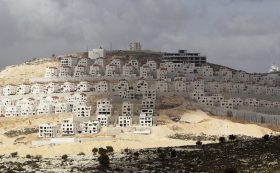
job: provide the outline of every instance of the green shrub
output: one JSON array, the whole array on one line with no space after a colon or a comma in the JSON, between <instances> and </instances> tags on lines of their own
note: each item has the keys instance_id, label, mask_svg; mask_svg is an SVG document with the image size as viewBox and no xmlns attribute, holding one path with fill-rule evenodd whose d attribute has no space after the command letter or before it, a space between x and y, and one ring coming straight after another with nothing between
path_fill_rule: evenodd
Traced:
<instances>
[{"instance_id":1,"label":"green shrub","mask_svg":"<svg viewBox=\"0 0 280 173\"><path fill-rule=\"evenodd\" d=\"M65 155L61 155L63 156L61 157L64 162L67 161L68 157L68 155L64 154Z\"/></svg>"},{"instance_id":2,"label":"green shrub","mask_svg":"<svg viewBox=\"0 0 280 173\"><path fill-rule=\"evenodd\" d=\"M108 167L110 162L108 155L105 153L101 154L98 158L98 160L101 166L106 167Z\"/></svg>"},{"instance_id":3,"label":"green shrub","mask_svg":"<svg viewBox=\"0 0 280 173\"><path fill-rule=\"evenodd\" d=\"M112 146L106 146L106 149L108 153L110 153L114 152L114 150Z\"/></svg>"},{"instance_id":4,"label":"green shrub","mask_svg":"<svg viewBox=\"0 0 280 173\"><path fill-rule=\"evenodd\" d=\"M10 154L12 158L13 157L17 157L18 156L18 152L14 152Z\"/></svg>"}]
</instances>

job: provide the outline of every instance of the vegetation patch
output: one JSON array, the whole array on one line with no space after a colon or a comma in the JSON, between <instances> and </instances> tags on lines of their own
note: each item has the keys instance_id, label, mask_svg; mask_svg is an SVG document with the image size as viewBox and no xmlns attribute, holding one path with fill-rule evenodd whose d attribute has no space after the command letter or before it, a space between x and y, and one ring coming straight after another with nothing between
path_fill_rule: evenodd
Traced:
<instances>
[{"instance_id":1,"label":"vegetation patch","mask_svg":"<svg viewBox=\"0 0 280 173\"><path fill-rule=\"evenodd\" d=\"M36 133L38 133L38 128L22 128L24 129L16 130L11 130L4 133L4 135L8 136L6 137L12 137L10 138L15 137L22 135L26 135Z\"/></svg>"}]
</instances>

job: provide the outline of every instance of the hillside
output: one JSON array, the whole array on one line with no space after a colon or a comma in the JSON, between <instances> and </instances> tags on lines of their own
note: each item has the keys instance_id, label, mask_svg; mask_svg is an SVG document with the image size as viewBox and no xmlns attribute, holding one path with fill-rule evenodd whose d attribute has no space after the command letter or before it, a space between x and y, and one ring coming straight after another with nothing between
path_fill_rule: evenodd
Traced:
<instances>
[{"instance_id":1,"label":"hillside","mask_svg":"<svg viewBox=\"0 0 280 173\"><path fill-rule=\"evenodd\" d=\"M182 96L166 95L159 97L156 107L157 119L157 126L151 127L151 135L146 135L136 134L132 131L138 126L136 125L131 128L123 129L111 126L102 128L101 132L96 135L83 135L79 134L74 137L85 141L68 144L58 145L32 146L31 142L38 139L36 131L39 124L46 123L50 123L54 124L61 123L64 118L72 117L73 113L50 115L52 116L36 116L8 118L0 118L0 143L1 145L0 154L8 154L17 151L21 157L27 154L36 155L42 155L46 157L51 157L66 154L76 154L83 152L89 155L93 147L113 146L116 151L120 151L126 148L137 149L189 145L195 145L197 140L201 140L205 143L216 143L219 136L227 136L232 134L247 138L261 137L266 134L278 134L277 132L261 126L253 124L240 123L212 116L200 110L200 108L193 106L192 101L186 99ZM55 67L59 66L59 57L33 60L20 65L10 66L0 72L0 85L13 84L28 83L30 78L37 77L43 77L47 66ZM148 59L160 60L160 53L156 52L141 52L119 51L112 51L107 54L109 60L117 57L126 60L132 58L136 58L144 62ZM114 116L118 116L121 111L121 103L114 103ZM88 103L95 108L97 99L103 96L91 96ZM70 54L73 56L82 57L87 53ZM135 110L140 110L140 102L135 105ZM219 69L221 66L216 65Z\"/></svg>"},{"instance_id":2,"label":"hillside","mask_svg":"<svg viewBox=\"0 0 280 173\"><path fill-rule=\"evenodd\" d=\"M83 152L87 154L91 154L91 148L96 147L113 146L117 152L127 148L135 149L189 145L194 145L199 138L205 143L210 143L217 142L219 136L226 136L233 134L240 136L257 137L261 137L265 134L279 134L267 128L252 124L247 124L235 123L228 120L218 119L198 110L185 110L187 109L181 106L172 109L160 110L158 120L161 124L151 128L152 133L148 135L135 134L128 129L124 130L114 127L102 128L102 131L98 134L94 136L94 141L87 141L79 143L75 143L59 145L32 147L31 142L33 140L38 140L37 133L16 134L16 131L22 131L26 128L37 128L41 122L51 123L55 123L67 117L71 117L71 114L64 114L48 116L41 116L10 118L0 118L0 141L1 145L0 154L8 154L17 151L21 157L27 154L36 155L42 155L45 157L51 157L64 154L76 154ZM181 121L172 121L169 114L175 114L180 117ZM83 139L87 139L93 135L76 135L75 138ZM10 136L6 133L15 135ZM214 137L216 141L212 141ZM116 133L111 132L116 131Z\"/></svg>"},{"instance_id":3,"label":"hillside","mask_svg":"<svg viewBox=\"0 0 280 173\"><path fill-rule=\"evenodd\" d=\"M23 83L29 83L29 79L33 77L42 77L44 76L46 67L58 67L59 65L59 61L55 58L47 58L45 59L39 59L24 63L19 65L9 66L4 69L0 72L0 85L14 84L17 85Z\"/></svg>"}]
</instances>

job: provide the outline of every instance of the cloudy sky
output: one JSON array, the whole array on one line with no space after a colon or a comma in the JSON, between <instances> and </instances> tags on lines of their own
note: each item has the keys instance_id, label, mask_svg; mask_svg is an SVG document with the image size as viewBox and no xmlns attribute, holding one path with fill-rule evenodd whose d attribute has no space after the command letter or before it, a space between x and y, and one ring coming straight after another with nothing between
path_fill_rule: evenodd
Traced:
<instances>
[{"instance_id":1,"label":"cloudy sky","mask_svg":"<svg viewBox=\"0 0 280 173\"><path fill-rule=\"evenodd\" d=\"M22 62L33 57L47 57L54 53L59 54L70 52L82 51L101 46L109 48L111 42L114 49L127 49L130 41L140 41L143 48L162 51L177 51L177 49L186 49L190 51L195 51L207 56L209 61L252 72L263 72L267 71L271 63L280 63L280 0L154 0L39 0L0 0L0 68L8 65Z\"/></svg>"}]
</instances>

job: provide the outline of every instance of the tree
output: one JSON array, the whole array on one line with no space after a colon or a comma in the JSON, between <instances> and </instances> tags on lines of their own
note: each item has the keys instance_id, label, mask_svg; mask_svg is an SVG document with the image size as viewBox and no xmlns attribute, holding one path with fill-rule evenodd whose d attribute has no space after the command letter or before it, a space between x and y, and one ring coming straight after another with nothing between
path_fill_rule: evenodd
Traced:
<instances>
[{"instance_id":1,"label":"tree","mask_svg":"<svg viewBox=\"0 0 280 173\"><path fill-rule=\"evenodd\" d=\"M158 158L162 161L164 161L166 157L166 153L162 151L163 152L158 153Z\"/></svg>"},{"instance_id":2,"label":"tree","mask_svg":"<svg viewBox=\"0 0 280 173\"><path fill-rule=\"evenodd\" d=\"M100 155L108 153L107 152L107 150L101 147L102 148L99 148L98 152Z\"/></svg>"},{"instance_id":3,"label":"tree","mask_svg":"<svg viewBox=\"0 0 280 173\"><path fill-rule=\"evenodd\" d=\"M81 152L77 154L80 156L84 156L86 154L82 152ZM96 150L95 154L97 152Z\"/></svg>"},{"instance_id":4,"label":"tree","mask_svg":"<svg viewBox=\"0 0 280 173\"><path fill-rule=\"evenodd\" d=\"M10 154L12 158L13 157L17 157L18 156L18 152L14 152Z\"/></svg>"},{"instance_id":5,"label":"tree","mask_svg":"<svg viewBox=\"0 0 280 173\"><path fill-rule=\"evenodd\" d=\"M230 134L228 138L230 139L228 140L234 141L236 138L236 136L232 134L231 135Z\"/></svg>"},{"instance_id":6,"label":"tree","mask_svg":"<svg viewBox=\"0 0 280 173\"><path fill-rule=\"evenodd\" d=\"M196 145L201 146L202 144L202 143L199 139L196 143Z\"/></svg>"},{"instance_id":7,"label":"tree","mask_svg":"<svg viewBox=\"0 0 280 173\"><path fill-rule=\"evenodd\" d=\"M236 169L236 168L229 167L231 168L226 168L224 172L225 173L238 173L238 171Z\"/></svg>"},{"instance_id":8,"label":"tree","mask_svg":"<svg viewBox=\"0 0 280 173\"><path fill-rule=\"evenodd\" d=\"M64 162L67 161L68 157L68 155L64 154L65 155L61 155L63 156L61 157Z\"/></svg>"},{"instance_id":9,"label":"tree","mask_svg":"<svg viewBox=\"0 0 280 173\"><path fill-rule=\"evenodd\" d=\"M39 160L43 157L40 155L36 155L35 158L37 161L41 161Z\"/></svg>"},{"instance_id":10,"label":"tree","mask_svg":"<svg viewBox=\"0 0 280 173\"><path fill-rule=\"evenodd\" d=\"M105 153L101 154L98 158L98 160L101 166L106 167L108 167L110 162L108 155Z\"/></svg>"},{"instance_id":11,"label":"tree","mask_svg":"<svg viewBox=\"0 0 280 173\"><path fill-rule=\"evenodd\" d=\"M114 150L112 146L106 146L106 149L108 153L110 153L114 152Z\"/></svg>"},{"instance_id":12,"label":"tree","mask_svg":"<svg viewBox=\"0 0 280 173\"><path fill-rule=\"evenodd\" d=\"M171 157L174 158L177 156L177 153L175 149L172 149L171 152Z\"/></svg>"},{"instance_id":13,"label":"tree","mask_svg":"<svg viewBox=\"0 0 280 173\"><path fill-rule=\"evenodd\" d=\"M29 153L28 155L27 153L26 158L31 159L31 155Z\"/></svg>"},{"instance_id":14,"label":"tree","mask_svg":"<svg viewBox=\"0 0 280 173\"><path fill-rule=\"evenodd\" d=\"M268 141L270 137L269 136L268 134L267 134L262 137L265 141Z\"/></svg>"},{"instance_id":15,"label":"tree","mask_svg":"<svg viewBox=\"0 0 280 173\"><path fill-rule=\"evenodd\" d=\"M98 148L94 148L93 147L92 152L95 156L98 151Z\"/></svg>"},{"instance_id":16,"label":"tree","mask_svg":"<svg viewBox=\"0 0 280 173\"><path fill-rule=\"evenodd\" d=\"M219 141L220 143L224 143L225 141L225 137L219 137Z\"/></svg>"}]
</instances>

